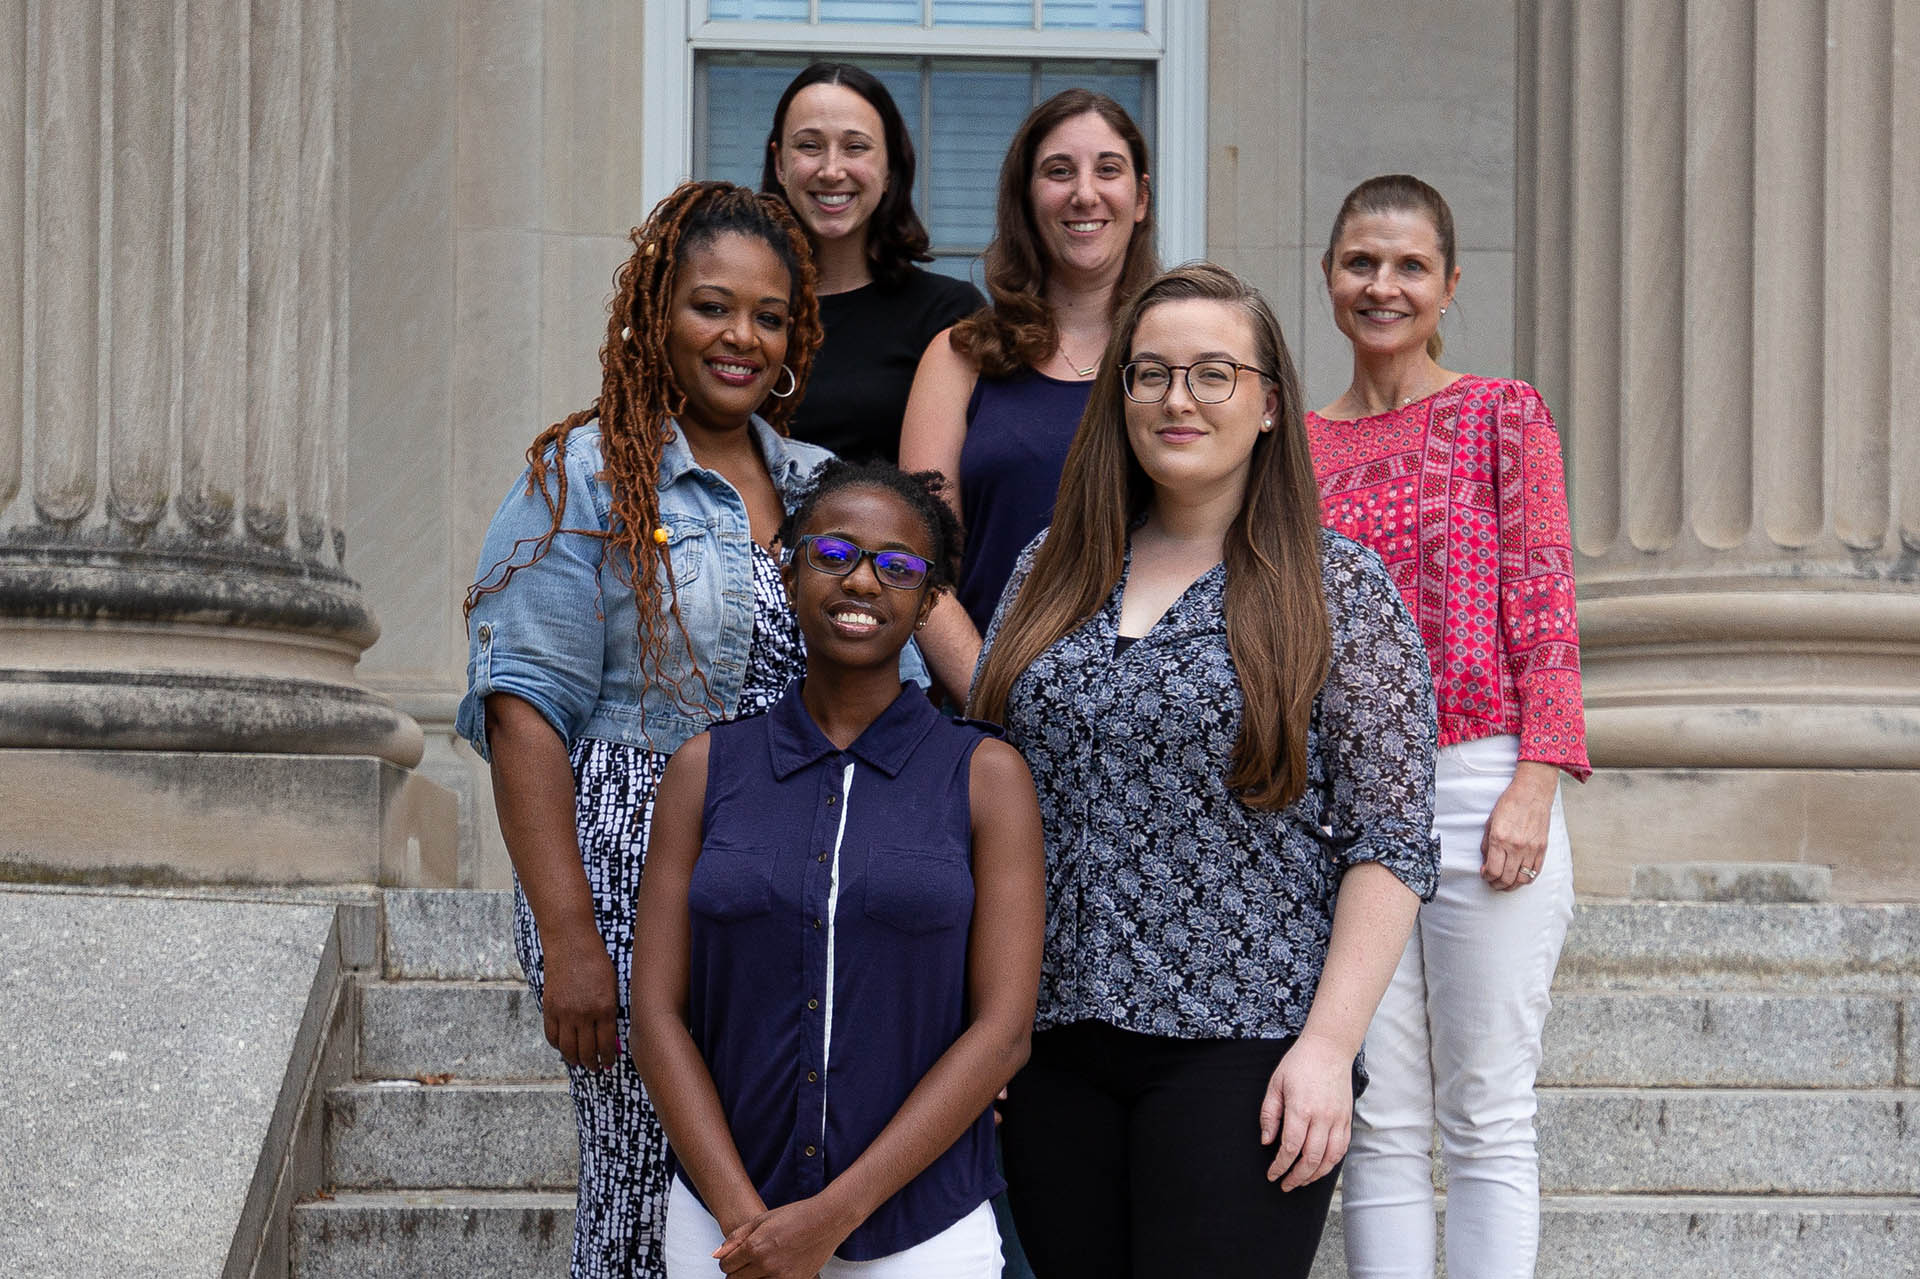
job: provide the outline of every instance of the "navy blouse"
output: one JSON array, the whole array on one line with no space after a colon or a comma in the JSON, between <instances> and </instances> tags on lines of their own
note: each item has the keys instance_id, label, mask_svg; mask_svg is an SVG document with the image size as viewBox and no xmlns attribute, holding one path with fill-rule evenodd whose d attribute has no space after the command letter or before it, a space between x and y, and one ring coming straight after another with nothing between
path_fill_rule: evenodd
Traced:
<instances>
[{"instance_id":1,"label":"navy blouse","mask_svg":"<svg viewBox=\"0 0 1920 1279\"><path fill-rule=\"evenodd\" d=\"M983 634L1022 548L1050 523L1066 457L1089 398L1092 382L1057 380L1027 367L1004 378L978 377L967 410L967 428L960 459L960 489L965 540L962 573L954 594Z\"/></svg>"},{"instance_id":2,"label":"navy blouse","mask_svg":"<svg viewBox=\"0 0 1920 1279\"><path fill-rule=\"evenodd\" d=\"M736 1147L765 1204L773 1208L814 1195L858 1158L967 1025L967 955L973 906L969 775L972 752L991 730L942 716L912 684L844 753L810 719L797 680L767 714L712 727L702 849L691 878L690 1030L717 1087ZM848 1260L874 1260L920 1243L952 1225L1004 1187L993 1166L991 1113L987 1110L959 1140L849 1235L836 1254Z\"/></svg>"},{"instance_id":3,"label":"navy blouse","mask_svg":"<svg viewBox=\"0 0 1920 1279\"><path fill-rule=\"evenodd\" d=\"M1359 861L1379 861L1424 900L1437 885L1438 845L1431 833L1436 725L1430 665L1412 620L1377 556L1344 536L1326 533L1322 575L1333 640L1330 672L1312 710L1307 748L1308 785L1284 812L1250 808L1225 785L1243 705L1224 625L1225 567L1218 564L1189 587L1143 637L1115 652L1124 575L1101 611L1046 651L1013 683L1005 731L1031 767L1043 815L1048 902L1037 1028L1094 1020L1142 1033L1179 1038L1284 1038L1302 1030L1324 964L1340 876ZM1030 570L1039 539L1024 552L1001 604L1002 616Z\"/></svg>"}]
</instances>

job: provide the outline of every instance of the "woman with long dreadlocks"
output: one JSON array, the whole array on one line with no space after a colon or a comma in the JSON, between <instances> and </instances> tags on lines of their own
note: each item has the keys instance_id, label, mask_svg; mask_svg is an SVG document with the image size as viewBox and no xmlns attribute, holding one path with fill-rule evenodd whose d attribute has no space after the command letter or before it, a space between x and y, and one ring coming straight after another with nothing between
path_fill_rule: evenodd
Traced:
<instances>
[{"instance_id":1,"label":"woman with long dreadlocks","mask_svg":"<svg viewBox=\"0 0 1920 1279\"><path fill-rule=\"evenodd\" d=\"M821 337L806 238L781 200L720 182L682 185L632 235L634 253L617 272L598 400L541 433L528 449L528 466L493 517L467 604L470 626L469 688L456 727L490 759L500 826L516 871L516 945L551 1042L566 1061L580 1131L580 1189L571 1267L573 1277L660 1276L660 1236L669 1186L662 1133L625 1046L634 901L655 792L671 752L709 725L768 708L804 667L802 643L770 545L799 487L829 454L783 435Z\"/></svg>"}]
</instances>

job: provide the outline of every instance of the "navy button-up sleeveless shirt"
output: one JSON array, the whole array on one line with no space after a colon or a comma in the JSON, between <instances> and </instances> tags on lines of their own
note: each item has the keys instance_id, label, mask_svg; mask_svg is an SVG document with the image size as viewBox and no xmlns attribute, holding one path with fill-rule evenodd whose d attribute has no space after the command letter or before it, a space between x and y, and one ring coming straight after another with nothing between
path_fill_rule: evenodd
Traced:
<instances>
[{"instance_id":1,"label":"navy button-up sleeveless shirt","mask_svg":"<svg viewBox=\"0 0 1920 1279\"><path fill-rule=\"evenodd\" d=\"M944 717L910 684L844 753L810 719L796 681L768 714L712 727L702 849L691 878L690 1031L710 1070L746 1171L770 1208L815 1195L863 1152L967 1024L966 962L973 906L969 771L972 752L990 730ZM993 1167L991 1112L984 1112L957 1142L857 1228L837 1251L846 1260L872 1260L918 1244L946 1229L1003 1187Z\"/></svg>"}]
</instances>

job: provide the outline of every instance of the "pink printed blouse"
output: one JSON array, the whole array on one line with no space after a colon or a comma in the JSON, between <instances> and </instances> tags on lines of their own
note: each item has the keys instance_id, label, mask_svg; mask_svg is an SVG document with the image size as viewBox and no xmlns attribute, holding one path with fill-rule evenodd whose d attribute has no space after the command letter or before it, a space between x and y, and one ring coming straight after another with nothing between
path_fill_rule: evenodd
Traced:
<instances>
[{"instance_id":1,"label":"pink printed blouse","mask_svg":"<svg viewBox=\"0 0 1920 1279\"><path fill-rule=\"evenodd\" d=\"M1591 773L1585 741L1569 519L1557 429L1540 395L1526 382L1467 375L1434 394L1389 413L1337 422L1310 412L1306 425L1322 493L1323 523L1378 552L1413 615L1433 663L1441 746L1495 735L1518 734L1520 759L1552 763L1582 781Z\"/></svg>"}]
</instances>

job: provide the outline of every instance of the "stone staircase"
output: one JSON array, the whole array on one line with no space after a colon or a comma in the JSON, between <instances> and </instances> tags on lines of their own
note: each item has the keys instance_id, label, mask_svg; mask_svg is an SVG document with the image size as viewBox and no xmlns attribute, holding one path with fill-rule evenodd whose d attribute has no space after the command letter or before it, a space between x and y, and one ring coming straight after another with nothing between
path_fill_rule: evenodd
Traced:
<instances>
[{"instance_id":1,"label":"stone staircase","mask_svg":"<svg viewBox=\"0 0 1920 1279\"><path fill-rule=\"evenodd\" d=\"M1541 1083L1543 1221L1540 1279L1598 1279L1659 1273L1665 1279L1920 1276L1920 906L1604 904L1582 906L1562 958ZM487 893L387 893L382 976L359 990L356 1077L327 1095L323 1194L296 1207L292 1231L295 1278L564 1275L570 1238L576 1157L569 1100L509 946L509 898ZM1315 1276L1344 1276L1337 1209Z\"/></svg>"},{"instance_id":2,"label":"stone staircase","mask_svg":"<svg viewBox=\"0 0 1920 1279\"><path fill-rule=\"evenodd\" d=\"M386 893L382 972L359 989L354 1079L329 1090L324 1116L323 1192L296 1207L291 1229L294 1279L371 1279L565 1276L572 1234L577 1161L572 1113L559 1058L544 1041L540 1015L511 949L511 896L503 893L414 891Z\"/></svg>"},{"instance_id":3,"label":"stone staircase","mask_svg":"<svg viewBox=\"0 0 1920 1279\"><path fill-rule=\"evenodd\" d=\"M1557 976L1540 1083L1540 1140L1543 1201L1540 1279L1596 1279L1656 1273L1666 1279L1920 1275L1920 907L1647 903L1585 904L1576 917ZM1337 1223L1322 1251L1315 1279L1343 1277Z\"/></svg>"}]
</instances>

